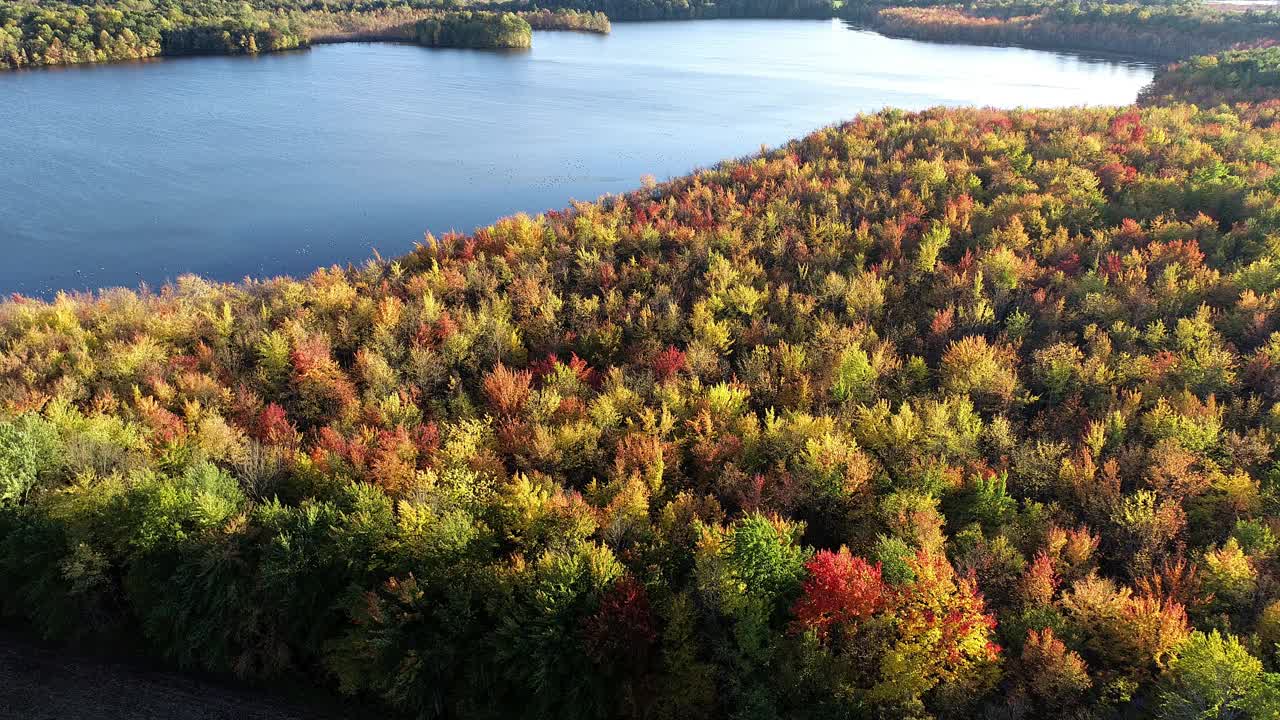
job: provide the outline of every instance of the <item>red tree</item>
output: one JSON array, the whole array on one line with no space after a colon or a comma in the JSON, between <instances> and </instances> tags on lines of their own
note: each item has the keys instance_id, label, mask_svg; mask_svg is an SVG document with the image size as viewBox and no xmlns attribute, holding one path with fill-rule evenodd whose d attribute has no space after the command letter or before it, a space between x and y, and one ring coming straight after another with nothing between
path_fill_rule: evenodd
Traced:
<instances>
[{"instance_id":1,"label":"red tree","mask_svg":"<svg viewBox=\"0 0 1280 720\"><path fill-rule=\"evenodd\" d=\"M802 595L793 608L793 613L799 626L804 629L814 628L820 636L826 636L833 625L846 623L870 616L885 605L888 592L883 582L879 563L873 566L862 558L851 555L847 548L841 547L838 552L821 551L805 564L810 577L804 582Z\"/></svg>"}]
</instances>

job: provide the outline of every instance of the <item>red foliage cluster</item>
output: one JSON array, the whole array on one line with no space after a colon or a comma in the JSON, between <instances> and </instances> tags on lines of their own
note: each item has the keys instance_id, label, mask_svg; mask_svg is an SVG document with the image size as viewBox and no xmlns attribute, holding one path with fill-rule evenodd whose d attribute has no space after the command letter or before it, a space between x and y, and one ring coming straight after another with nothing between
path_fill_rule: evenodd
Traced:
<instances>
[{"instance_id":1,"label":"red foliage cluster","mask_svg":"<svg viewBox=\"0 0 1280 720\"><path fill-rule=\"evenodd\" d=\"M668 346L668 348L657 355L652 363L654 371L659 380L666 380L685 368L685 353L673 346Z\"/></svg>"},{"instance_id":2,"label":"red foliage cluster","mask_svg":"<svg viewBox=\"0 0 1280 720\"><path fill-rule=\"evenodd\" d=\"M297 430L289 420L285 409L277 403L270 403L261 412L258 417L253 434L259 440L270 445L292 445L297 441L299 434Z\"/></svg>"},{"instance_id":3,"label":"red foliage cluster","mask_svg":"<svg viewBox=\"0 0 1280 720\"><path fill-rule=\"evenodd\" d=\"M816 630L821 637L827 635L833 627L870 616L884 607L889 591L882 580L880 564L872 565L862 558L853 555L843 546L838 552L820 550L805 566L808 573L801 596L792 611L800 628Z\"/></svg>"},{"instance_id":4,"label":"red foliage cluster","mask_svg":"<svg viewBox=\"0 0 1280 720\"><path fill-rule=\"evenodd\" d=\"M657 627L644 586L632 577L627 576L615 583L602 597L599 609L583 621L583 636L588 655L598 663L606 667L633 673L643 669L647 662L651 648L658 639Z\"/></svg>"}]
</instances>

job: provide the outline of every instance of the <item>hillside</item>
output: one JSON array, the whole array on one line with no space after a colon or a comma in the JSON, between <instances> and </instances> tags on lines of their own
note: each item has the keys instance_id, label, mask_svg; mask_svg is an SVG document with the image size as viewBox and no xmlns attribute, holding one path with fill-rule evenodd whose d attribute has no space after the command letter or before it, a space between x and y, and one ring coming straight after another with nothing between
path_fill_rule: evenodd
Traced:
<instances>
[{"instance_id":1,"label":"hillside","mask_svg":"<svg viewBox=\"0 0 1280 720\"><path fill-rule=\"evenodd\" d=\"M0 312L0 608L49 638L138 648L174 664L264 681L302 675L414 716L511 717L1032 717L1049 706L1065 717L1177 716L1216 704L1260 718L1276 711L1280 607L1276 533L1280 519L1280 330L1275 103L1234 111L1173 107L1047 111L886 111L664 185L428 242L401 260L229 286L188 278L153 295L118 290L46 303L15 297Z\"/></svg>"}]
</instances>

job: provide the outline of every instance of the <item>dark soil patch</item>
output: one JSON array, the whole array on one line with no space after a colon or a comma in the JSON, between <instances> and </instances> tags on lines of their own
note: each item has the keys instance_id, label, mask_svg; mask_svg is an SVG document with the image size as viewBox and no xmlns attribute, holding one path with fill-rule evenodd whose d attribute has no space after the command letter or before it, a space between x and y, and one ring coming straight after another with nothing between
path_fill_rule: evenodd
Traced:
<instances>
[{"instance_id":1,"label":"dark soil patch","mask_svg":"<svg viewBox=\"0 0 1280 720\"><path fill-rule=\"evenodd\" d=\"M53 648L0 630L0 720L330 720L351 715L350 708L339 709L335 703L301 701L210 679L145 667L140 664L103 659Z\"/></svg>"}]
</instances>

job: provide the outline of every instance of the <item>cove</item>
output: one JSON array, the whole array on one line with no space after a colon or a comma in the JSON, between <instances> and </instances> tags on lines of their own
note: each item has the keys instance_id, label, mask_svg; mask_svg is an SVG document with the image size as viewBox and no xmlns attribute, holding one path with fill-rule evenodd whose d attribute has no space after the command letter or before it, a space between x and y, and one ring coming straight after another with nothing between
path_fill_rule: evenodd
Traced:
<instances>
[{"instance_id":1,"label":"cove","mask_svg":"<svg viewBox=\"0 0 1280 720\"><path fill-rule=\"evenodd\" d=\"M467 231L514 212L536 212L635 188L647 174L660 180L771 146L863 112L891 106L914 110L936 105L1046 106L1129 103L1152 76L1149 64L1013 48L934 44L885 37L835 21L719 20L615 24L612 36L539 31L529 52L493 52L357 43L258 57L210 57L0 73L0 292L47 297L57 291L161 283L191 271L216 280L307 273L323 265L363 261L376 250L386 258L408 251L426 232Z\"/></svg>"}]
</instances>

